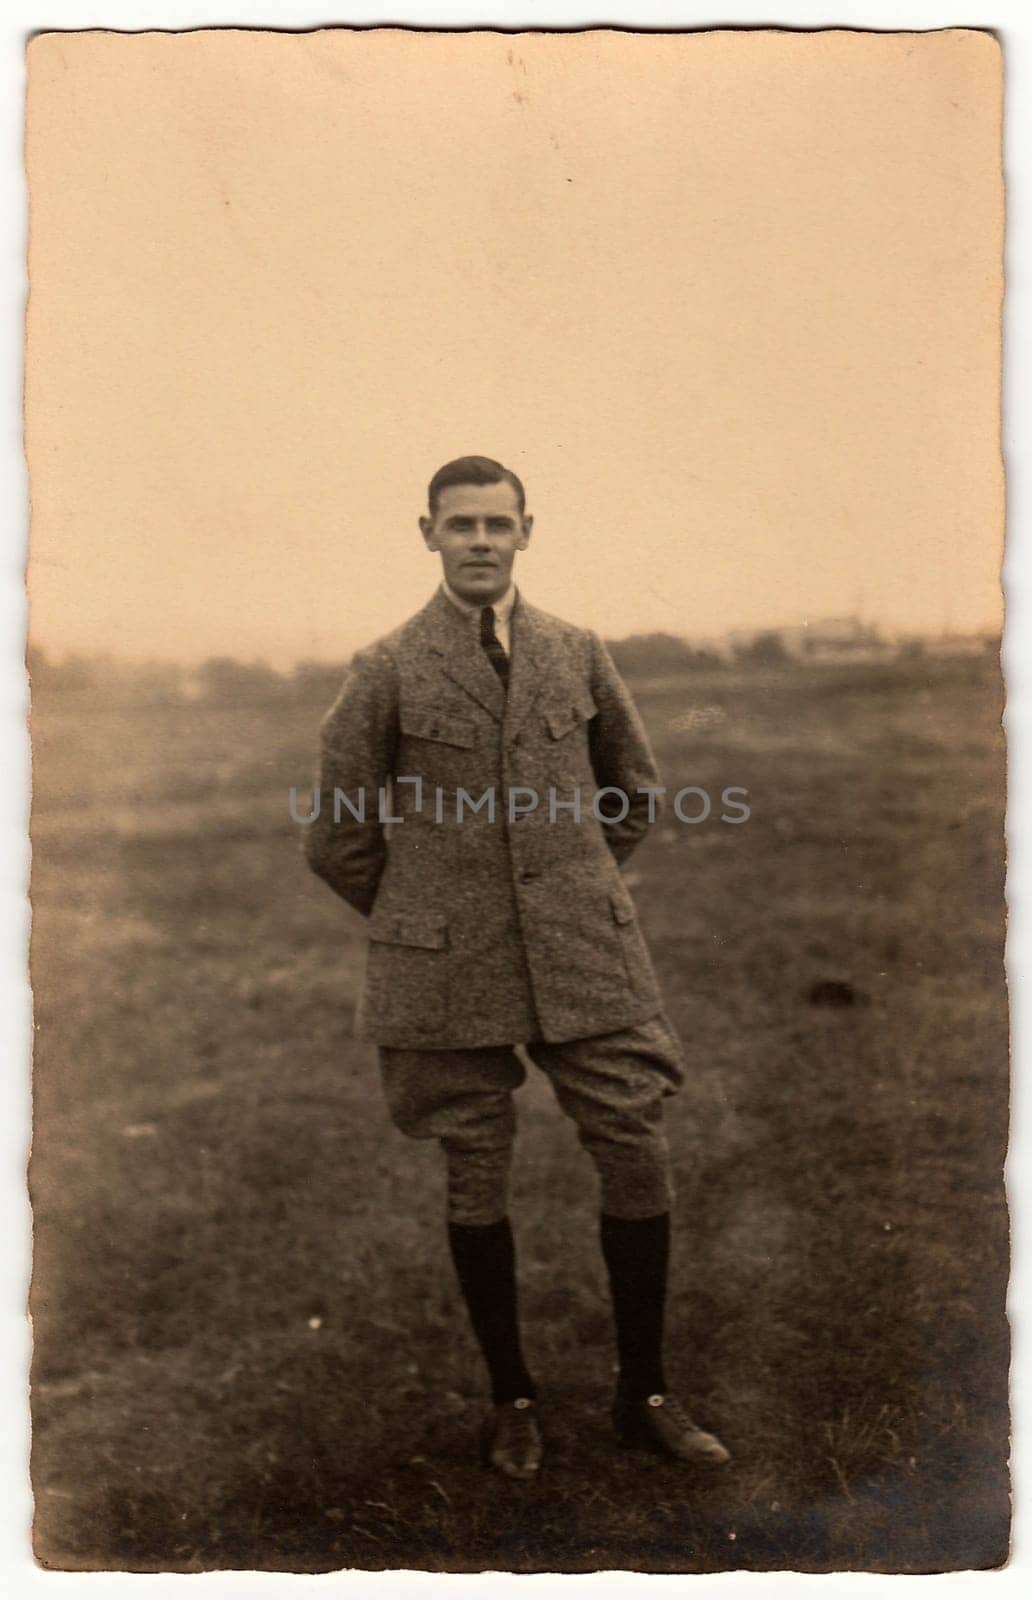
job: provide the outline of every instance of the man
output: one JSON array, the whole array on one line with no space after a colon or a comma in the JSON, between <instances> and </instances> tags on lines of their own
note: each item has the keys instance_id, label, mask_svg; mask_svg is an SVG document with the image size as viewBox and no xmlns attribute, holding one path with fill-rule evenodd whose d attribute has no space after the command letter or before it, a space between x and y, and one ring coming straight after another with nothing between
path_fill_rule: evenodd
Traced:
<instances>
[{"instance_id":1,"label":"man","mask_svg":"<svg viewBox=\"0 0 1032 1600\"><path fill-rule=\"evenodd\" d=\"M444 581L427 606L395 632L355 656L339 699L324 720L320 797L305 843L311 868L368 920L369 951L357 1031L378 1044L388 1106L398 1127L413 1138L439 1138L447 1161L449 1242L457 1276L492 1383L489 1460L509 1477L531 1477L543 1458L535 1387L520 1345L513 1237L507 1214L507 1184L514 1132L513 1091L525 1078L517 1043L546 1074L599 1172L601 1242L611 1287L620 1365L613 1417L619 1439L695 1463L720 1464L729 1458L720 1441L698 1428L667 1390L661 1347L669 1242L670 1179L661 1103L684 1079L680 1049L666 1019L631 899L619 871L657 811L657 776L643 727L602 641L527 604L512 585L512 568L533 531L520 479L495 461L469 456L446 464L433 477L420 527L427 548L440 557Z\"/></svg>"}]
</instances>

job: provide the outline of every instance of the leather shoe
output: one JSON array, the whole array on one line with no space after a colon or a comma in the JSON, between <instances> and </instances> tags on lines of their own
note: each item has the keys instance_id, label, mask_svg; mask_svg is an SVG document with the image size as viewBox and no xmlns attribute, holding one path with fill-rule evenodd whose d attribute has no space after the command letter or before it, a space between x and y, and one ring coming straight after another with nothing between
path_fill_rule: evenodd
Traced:
<instances>
[{"instance_id":1,"label":"leather shoe","mask_svg":"<svg viewBox=\"0 0 1032 1600\"><path fill-rule=\"evenodd\" d=\"M540 1466L543 1454L543 1444L534 1400L526 1398L518 1398L514 1401L496 1405L489 1424L486 1445L486 1456L491 1465L508 1477L519 1479L533 1478Z\"/></svg>"},{"instance_id":2,"label":"leather shoe","mask_svg":"<svg viewBox=\"0 0 1032 1600\"><path fill-rule=\"evenodd\" d=\"M721 1466L731 1461L730 1453L716 1436L701 1429L686 1412L674 1396L667 1394L654 1394L645 1399L634 1400L618 1393L613 1408L613 1421L620 1443L625 1446L673 1456L682 1461L701 1466Z\"/></svg>"}]
</instances>

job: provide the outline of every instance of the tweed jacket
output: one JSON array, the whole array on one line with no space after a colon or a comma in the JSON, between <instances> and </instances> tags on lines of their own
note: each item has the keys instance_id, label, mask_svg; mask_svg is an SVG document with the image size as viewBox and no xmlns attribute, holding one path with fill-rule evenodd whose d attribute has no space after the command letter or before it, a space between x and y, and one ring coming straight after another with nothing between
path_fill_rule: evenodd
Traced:
<instances>
[{"instance_id":1,"label":"tweed jacket","mask_svg":"<svg viewBox=\"0 0 1032 1600\"><path fill-rule=\"evenodd\" d=\"M596 635L552 617L517 598L507 694L484 651L475 626L439 589L426 607L398 630L354 656L339 697L323 721L317 816L306 827L305 848L310 867L368 920L368 961L356 1020L359 1036L399 1048L474 1048L535 1039L558 1042L616 1031L655 1015L662 1003L632 902L619 870L657 812L657 774L642 723L604 645ZM610 824L597 821L591 806L598 790L608 787L627 795L626 815ZM597 809L616 816L624 801L599 795Z\"/></svg>"}]
</instances>

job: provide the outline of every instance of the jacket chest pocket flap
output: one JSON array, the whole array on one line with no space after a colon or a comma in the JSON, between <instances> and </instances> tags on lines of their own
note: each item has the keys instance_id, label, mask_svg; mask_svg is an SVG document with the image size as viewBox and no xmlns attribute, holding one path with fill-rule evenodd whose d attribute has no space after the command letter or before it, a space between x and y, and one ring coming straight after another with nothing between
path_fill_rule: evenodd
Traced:
<instances>
[{"instance_id":1,"label":"jacket chest pocket flap","mask_svg":"<svg viewBox=\"0 0 1032 1600\"><path fill-rule=\"evenodd\" d=\"M473 720L431 710L412 707L401 710L401 730L404 735L433 741L462 748L473 748L477 741L476 725Z\"/></svg>"},{"instance_id":2,"label":"jacket chest pocket flap","mask_svg":"<svg viewBox=\"0 0 1032 1600\"><path fill-rule=\"evenodd\" d=\"M378 913L374 910L368 925L368 937L372 943L399 945L430 950L445 949L447 942L447 917L437 913Z\"/></svg>"},{"instance_id":3,"label":"jacket chest pocket flap","mask_svg":"<svg viewBox=\"0 0 1032 1600\"><path fill-rule=\"evenodd\" d=\"M545 712L546 725L553 740L562 740L573 730L597 715L597 708L590 694L585 691L573 694L568 701L549 707Z\"/></svg>"}]
</instances>

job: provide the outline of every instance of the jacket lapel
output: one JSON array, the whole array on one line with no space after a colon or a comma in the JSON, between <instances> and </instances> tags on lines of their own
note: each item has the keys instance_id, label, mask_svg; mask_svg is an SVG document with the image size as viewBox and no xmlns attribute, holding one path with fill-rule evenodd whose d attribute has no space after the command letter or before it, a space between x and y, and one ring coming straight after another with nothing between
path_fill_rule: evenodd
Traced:
<instances>
[{"instance_id":1,"label":"jacket lapel","mask_svg":"<svg viewBox=\"0 0 1032 1600\"><path fill-rule=\"evenodd\" d=\"M442 671L501 723L506 703L505 690L480 643L473 619L462 614L439 588L425 609L430 647L439 658Z\"/></svg>"},{"instance_id":2,"label":"jacket lapel","mask_svg":"<svg viewBox=\"0 0 1032 1600\"><path fill-rule=\"evenodd\" d=\"M536 611L519 596L512 617L512 646L510 674L504 721L507 737L516 732L526 719L537 698L542 685L548 680L549 648L547 638L539 623Z\"/></svg>"}]
</instances>

